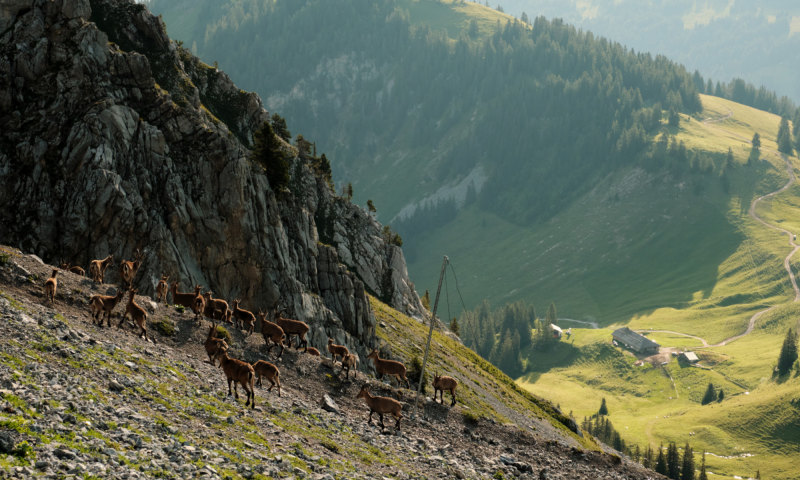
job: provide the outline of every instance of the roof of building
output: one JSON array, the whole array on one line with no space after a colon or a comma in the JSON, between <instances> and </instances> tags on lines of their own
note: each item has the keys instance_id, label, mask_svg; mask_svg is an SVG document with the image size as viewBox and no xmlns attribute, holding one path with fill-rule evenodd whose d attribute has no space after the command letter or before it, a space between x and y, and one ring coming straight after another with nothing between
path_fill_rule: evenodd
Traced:
<instances>
[{"instance_id":1,"label":"roof of building","mask_svg":"<svg viewBox=\"0 0 800 480\"><path fill-rule=\"evenodd\" d=\"M645 350L657 348L661 345L633 331L627 327L623 327L613 332L613 337L632 348L639 350Z\"/></svg>"},{"instance_id":2,"label":"roof of building","mask_svg":"<svg viewBox=\"0 0 800 480\"><path fill-rule=\"evenodd\" d=\"M551 324L550 326L554 331L563 332L563 330L559 327L557 325Z\"/></svg>"},{"instance_id":3,"label":"roof of building","mask_svg":"<svg viewBox=\"0 0 800 480\"><path fill-rule=\"evenodd\" d=\"M687 361L691 362L695 362L699 361L699 357L693 352L684 352L683 355L685 357Z\"/></svg>"}]
</instances>

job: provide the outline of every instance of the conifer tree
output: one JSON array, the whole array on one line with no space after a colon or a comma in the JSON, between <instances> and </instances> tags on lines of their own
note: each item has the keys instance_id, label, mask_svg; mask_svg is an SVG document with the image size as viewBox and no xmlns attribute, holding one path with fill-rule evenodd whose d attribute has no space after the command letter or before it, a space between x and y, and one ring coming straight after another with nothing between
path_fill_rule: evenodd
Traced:
<instances>
[{"instance_id":1,"label":"conifer tree","mask_svg":"<svg viewBox=\"0 0 800 480\"><path fill-rule=\"evenodd\" d=\"M680 480L695 480L695 468L693 456L693 451L691 447L687 442L684 449L682 466L681 471Z\"/></svg>"},{"instance_id":2,"label":"conifer tree","mask_svg":"<svg viewBox=\"0 0 800 480\"><path fill-rule=\"evenodd\" d=\"M272 189L279 197L288 185L290 179L289 170L289 163L279 141L274 133L272 128L269 122L264 121L260 128L254 133L254 144L250 159L263 168Z\"/></svg>"},{"instance_id":3,"label":"conifer tree","mask_svg":"<svg viewBox=\"0 0 800 480\"><path fill-rule=\"evenodd\" d=\"M793 328L790 328L787 332L783 345L780 352L778 363L778 371L779 375L783 375L789 372L798 358L797 338L797 334Z\"/></svg>"},{"instance_id":4,"label":"conifer tree","mask_svg":"<svg viewBox=\"0 0 800 480\"><path fill-rule=\"evenodd\" d=\"M703 452L702 461L700 472L698 480L708 480L708 477L706 471L705 452Z\"/></svg>"},{"instance_id":5,"label":"conifer tree","mask_svg":"<svg viewBox=\"0 0 800 480\"><path fill-rule=\"evenodd\" d=\"M792 135L789 127L788 118L785 116L783 116L780 123L779 130L777 138L778 148L779 152L791 155L793 150L792 139Z\"/></svg>"},{"instance_id":6,"label":"conifer tree","mask_svg":"<svg viewBox=\"0 0 800 480\"><path fill-rule=\"evenodd\" d=\"M724 170L728 171L726 170L733 168L734 164L734 156L731 148L729 147L728 151L726 155L724 167Z\"/></svg>"},{"instance_id":7,"label":"conifer tree","mask_svg":"<svg viewBox=\"0 0 800 480\"><path fill-rule=\"evenodd\" d=\"M702 405L706 405L716 400L717 396L716 391L712 383L709 383L706 391L701 402Z\"/></svg>"},{"instance_id":8,"label":"conifer tree","mask_svg":"<svg viewBox=\"0 0 800 480\"><path fill-rule=\"evenodd\" d=\"M276 113L271 116L271 125L273 129L274 133L287 142L291 140L292 136L287 126L286 120Z\"/></svg>"},{"instance_id":9,"label":"conifer tree","mask_svg":"<svg viewBox=\"0 0 800 480\"><path fill-rule=\"evenodd\" d=\"M605 416L609 414L608 411L607 407L606 400L605 398L602 398L601 405L597 414Z\"/></svg>"},{"instance_id":10,"label":"conifer tree","mask_svg":"<svg viewBox=\"0 0 800 480\"><path fill-rule=\"evenodd\" d=\"M670 109L668 120L669 125L675 127L679 126L680 120L680 116L678 112L672 107Z\"/></svg>"},{"instance_id":11,"label":"conifer tree","mask_svg":"<svg viewBox=\"0 0 800 480\"><path fill-rule=\"evenodd\" d=\"M724 399L724 390L720 389L718 396L718 402L722 402Z\"/></svg>"},{"instance_id":12,"label":"conifer tree","mask_svg":"<svg viewBox=\"0 0 800 480\"><path fill-rule=\"evenodd\" d=\"M761 470L757 470L756 480L761 480L760 471Z\"/></svg>"},{"instance_id":13,"label":"conifer tree","mask_svg":"<svg viewBox=\"0 0 800 480\"><path fill-rule=\"evenodd\" d=\"M655 469L655 456L651 446L648 444L644 454L643 459L642 465L646 468L651 469Z\"/></svg>"},{"instance_id":14,"label":"conifer tree","mask_svg":"<svg viewBox=\"0 0 800 480\"><path fill-rule=\"evenodd\" d=\"M552 301L551 303L546 314L546 318L548 326L549 325L558 325L557 313L555 305Z\"/></svg>"},{"instance_id":15,"label":"conifer tree","mask_svg":"<svg viewBox=\"0 0 800 480\"><path fill-rule=\"evenodd\" d=\"M680 467L681 469L680 455L677 447L675 443L670 443L668 448L666 460L667 462L667 474L671 479L676 480L680 480Z\"/></svg>"},{"instance_id":16,"label":"conifer tree","mask_svg":"<svg viewBox=\"0 0 800 480\"><path fill-rule=\"evenodd\" d=\"M460 337L460 328L457 320L454 316L450 322L449 327L449 328L452 333Z\"/></svg>"},{"instance_id":17,"label":"conifer tree","mask_svg":"<svg viewBox=\"0 0 800 480\"><path fill-rule=\"evenodd\" d=\"M428 290L426 290L425 293L421 299L421 302L423 306L426 310L430 311L430 296Z\"/></svg>"},{"instance_id":18,"label":"conifer tree","mask_svg":"<svg viewBox=\"0 0 800 480\"><path fill-rule=\"evenodd\" d=\"M751 140L752 148L757 149L761 148L761 143L760 136L758 132L756 132L753 137L752 142Z\"/></svg>"},{"instance_id":19,"label":"conifer tree","mask_svg":"<svg viewBox=\"0 0 800 480\"><path fill-rule=\"evenodd\" d=\"M352 200L353 194L353 190L351 182L350 184L349 182L346 188L346 196L347 200Z\"/></svg>"},{"instance_id":20,"label":"conifer tree","mask_svg":"<svg viewBox=\"0 0 800 480\"><path fill-rule=\"evenodd\" d=\"M709 78L706 86L705 93L705 94L709 95L713 95L714 93L714 86L713 82L711 78Z\"/></svg>"},{"instance_id":21,"label":"conifer tree","mask_svg":"<svg viewBox=\"0 0 800 480\"><path fill-rule=\"evenodd\" d=\"M378 212L377 211L375 206L371 199L370 198L367 202L367 204L368 212L371 214Z\"/></svg>"},{"instance_id":22,"label":"conifer tree","mask_svg":"<svg viewBox=\"0 0 800 480\"><path fill-rule=\"evenodd\" d=\"M659 453L657 457L655 469L656 473L659 473L663 475L667 475L667 461L665 456L663 446L663 442L659 449Z\"/></svg>"}]
</instances>

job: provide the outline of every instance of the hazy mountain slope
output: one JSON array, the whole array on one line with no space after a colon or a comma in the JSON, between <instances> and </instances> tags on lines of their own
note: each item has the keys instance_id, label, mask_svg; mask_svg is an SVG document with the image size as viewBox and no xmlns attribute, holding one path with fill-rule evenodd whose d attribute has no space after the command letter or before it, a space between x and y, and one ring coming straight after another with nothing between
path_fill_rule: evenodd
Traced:
<instances>
[{"instance_id":1,"label":"hazy mountain slope","mask_svg":"<svg viewBox=\"0 0 800 480\"><path fill-rule=\"evenodd\" d=\"M592 185L600 175L630 161L641 144L633 113L654 102L695 111L699 106L696 89L684 70L666 59L630 54L618 46L556 22L541 21L532 27L518 23L501 23L485 38L479 24L473 36L468 27L463 33L431 29L414 14L434 14L436 24L463 22L461 2L443 2L435 8L428 2L413 2L407 11L403 2L370 2L353 0L334 6L325 2L275 3L266 8L253 1L231 1L224 17L208 22L203 41L187 39L207 62L216 61L266 98L269 109L283 115L337 164L336 182L354 182L356 201L374 200L382 220L391 220L401 209L482 168L492 188L483 189L483 207L518 223L532 223L551 216ZM489 9L472 6L469 14L495 16ZM154 2L153 9L169 11L170 1ZM618 143L619 138L632 133L633 141ZM284 68L277 70L266 67L279 61ZM509 110L511 103L524 107Z\"/></svg>"},{"instance_id":2,"label":"hazy mountain slope","mask_svg":"<svg viewBox=\"0 0 800 480\"><path fill-rule=\"evenodd\" d=\"M796 102L800 101L800 85L797 81L800 45L800 5L790 0L772 0L738 1L720 0L697 2L689 0L665 2L656 0L635 2L623 2L608 0L576 1L529 0L507 0L500 2L506 12L519 17L523 11L532 18L538 15L563 18L568 22L613 39L639 51L649 51L655 54L663 54L685 65L691 70L698 69L705 76L725 83L738 76L755 85L764 85L769 89L790 97Z\"/></svg>"}]
</instances>

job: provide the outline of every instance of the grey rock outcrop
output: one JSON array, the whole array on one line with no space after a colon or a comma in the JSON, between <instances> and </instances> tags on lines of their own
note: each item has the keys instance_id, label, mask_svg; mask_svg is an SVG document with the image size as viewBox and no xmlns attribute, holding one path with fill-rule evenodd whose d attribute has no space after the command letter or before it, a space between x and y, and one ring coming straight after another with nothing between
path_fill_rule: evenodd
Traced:
<instances>
[{"instance_id":1,"label":"grey rock outcrop","mask_svg":"<svg viewBox=\"0 0 800 480\"><path fill-rule=\"evenodd\" d=\"M117 261L131 258L138 247L146 256L134 283L142 294L153 293L161 274L180 280L184 291L198 283L213 291L215 297L241 300L246 309L285 307L288 315L311 324L311 344L321 348L329 335L362 355L375 344L375 323L366 293L370 293L407 314L419 316L423 308L408 275L401 249L383 242L380 225L362 209L333 194L324 179L316 177L303 158L293 158L291 189L278 200L262 170L247 160L254 132L268 116L257 94L240 91L226 74L197 60L189 51L170 41L161 20L133 0L0 0L0 25L5 26L0 45L0 240L55 263L58 258L87 268L90 261L113 253ZM115 267L107 271L107 281L118 282Z\"/></svg>"}]
</instances>

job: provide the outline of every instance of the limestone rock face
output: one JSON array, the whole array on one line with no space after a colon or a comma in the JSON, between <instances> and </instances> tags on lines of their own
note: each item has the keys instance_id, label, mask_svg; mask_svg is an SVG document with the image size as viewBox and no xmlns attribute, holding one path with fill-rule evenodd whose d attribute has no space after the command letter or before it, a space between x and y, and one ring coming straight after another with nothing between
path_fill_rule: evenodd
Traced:
<instances>
[{"instance_id":1,"label":"limestone rock face","mask_svg":"<svg viewBox=\"0 0 800 480\"><path fill-rule=\"evenodd\" d=\"M368 292L408 314L420 315L423 309L408 275L401 249L383 242L380 225L362 209L333 194L325 181L313 173L303 158L293 158L290 191L277 198L262 170L247 160L254 132L269 116L257 95L239 90L226 74L197 60L189 51L171 42L160 19L132 0L0 0L0 145L0 242L13 245L53 263L61 259L88 269L89 261L113 254L117 262L131 258L138 247L146 257L134 282L142 294L152 294L162 273L180 281L183 292L200 283L220 299L240 299L244 309L286 308L286 315L311 324L310 344L322 349L329 335L362 355L376 343L375 327L367 296ZM106 282L119 282L116 268L108 269Z\"/></svg>"}]
</instances>

